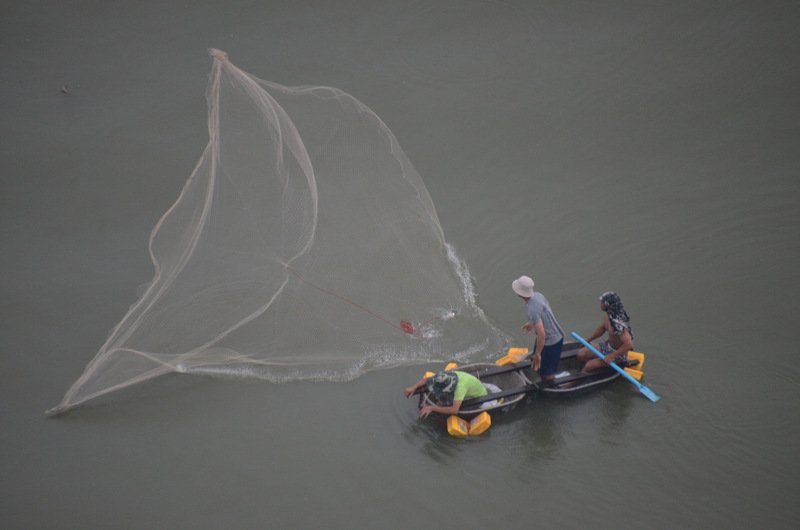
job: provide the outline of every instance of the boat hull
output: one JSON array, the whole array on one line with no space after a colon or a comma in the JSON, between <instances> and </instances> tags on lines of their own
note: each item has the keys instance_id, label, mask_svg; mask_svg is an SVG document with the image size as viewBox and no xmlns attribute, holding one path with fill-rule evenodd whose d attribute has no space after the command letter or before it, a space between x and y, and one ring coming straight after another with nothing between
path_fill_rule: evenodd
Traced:
<instances>
[{"instance_id":1,"label":"boat hull","mask_svg":"<svg viewBox=\"0 0 800 530\"><path fill-rule=\"evenodd\" d=\"M587 373L581 372L582 364L577 358L577 352L582 348L578 342L567 342L562 349L561 357L556 374L556 378L551 384L544 384L538 375L533 376L530 369L523 371L523 375L534 380L541 393L551 395L570 395L577 394L590 389L611 383L621 375L611 368L606 368Z\"/></svg>"},{"instance_id":2,"label":"boat hull","mask_svg":"<svg viewBox=\"0 0 800 530\"><path fill-rule=\"evenodd\" d=\"M582 364L577 358L577 353L582 346L576 342L564 343L555 381L544 383L538 374L533 372L527 360L511 366L501 367L494 363L475 363L461 366L456 369L475 375L484 383L490 383L501 389L498 399L491 400L492 394L483 398L464 401L457 415L465 418L470 418L484 411L495 413L508 411L526 398L528 394L535 392L555 396L565 396L579 394L585 391L608 384L620 377L619 373L610 368L585 373L581 372ZM420 395L420 407L428 405L439 405L431 394L425 392Z\"/></svg>"},{"instance_id":3,"label":"boat hull","mask_svg":"<svg viewBox=\"0 0 800 530\"><path fill-rule=\"evenodd\" d=\"M504 373L490 373L498 368L494 363L475 363L461 366L456 369L478 377L484 383L489 383L499 388L503 391L531 385L530 381L519 371L508 371ZM509 411L517 404L526 398L527 392L522 392L515 395L502 397L495 403L481 403L470 405L469 401L465 401L458 413L460 417L470 418L484 411L492 413ZM429 392L421 395L420 406L433 405L439 405Z\"/></svg>"}]
</instances>

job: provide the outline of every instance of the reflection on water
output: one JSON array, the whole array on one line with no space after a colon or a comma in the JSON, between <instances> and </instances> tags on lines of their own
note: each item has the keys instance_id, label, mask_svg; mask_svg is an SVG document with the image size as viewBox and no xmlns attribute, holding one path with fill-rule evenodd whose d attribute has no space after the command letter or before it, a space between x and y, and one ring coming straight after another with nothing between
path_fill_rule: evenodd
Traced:
<instances>
[{"instance_id":1,"label":"reflection on water","mask_svg":"<svg viewBox=\"0 0 800 530\"><path fill-rule=\"evenodd\" d=\"M493 415L491 429L483 435L464 439L453 437L447 433L446 417L435 415L423 420L416 420L410 407L404 412L409 415L401 435L410 443L420 446L422 453L433 462L443 465L461 464L460 459L479 451L480 444L485 444L486 455L481 453L481 463L472 463L489 474L499 456L517 455L527 468L538 468L541 461L556 460L564 450L572 444L574 438L582 436L590 438L596 446L624 444L620 435L625 432L632 407L641 400L637 392L632 390L619 378L603 388L595 388L568 395L531 395L509 412Z\"/></svg>"},{"instance_id":2,"label":"reflection on water","mask_svg":"<svg viewBox=\"0 0 800 530\"><path fill-rule=\"evenodd\" d=\"M404 438L419 448L422 454L435 464L448 465L452 463L454 458L459 452L459 442L465 442L450 436L447 432L446 419L438 414L422 420L418 420L409 423L402 432Z\"/></svg>"},{"instance_id":3,"label":"reflection on water","mask_svg":"<svg viewBox=\"0 0 800 530\"><path fill-rule=\"evenodd\" d=\"M602 433L611 439L616 436L617 440L621 441L620 435L625 433L628 420L634 400L641 400L642 396L638 391L634 391L634 387L625 380L619 378L614 384L613 390L610 390L607 398L603 401L602 414L604 420L601 424Z\"/></svg>"}]
</instances>

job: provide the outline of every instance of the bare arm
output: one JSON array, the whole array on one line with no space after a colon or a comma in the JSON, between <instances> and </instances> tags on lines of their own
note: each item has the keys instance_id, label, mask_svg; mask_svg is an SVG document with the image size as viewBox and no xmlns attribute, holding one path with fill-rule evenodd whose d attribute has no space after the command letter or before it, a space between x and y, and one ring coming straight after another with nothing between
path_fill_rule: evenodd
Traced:
<instances>
[{"instance_id":1,"label":"bare arm","mask_svg":"<svg viewBox=\"0 0 800 530\"><path fill-rule=\"evenodd\" d=\"M590 342L602 336L605 332L606 331L605 322L600 324L592 333L587 339L587 342Z\"/></svg>"},{"instance_id":2,"label":"bare arm","mask_svg":"<svg viewBox=\"0 0 800 530\"><path fill-rule=\"evenodd\" d=\"M428 377L424 377L413 385L404 389L404 393L407 398L415 394L418 389L427 384Z\"/></svg>"},{"instance_id":3,"label":"bare arm","mask_svg":"<svg viewBox=\"0 0 800 530\"><path fill-rule=\"evenodd\" d=\"M456 414L460 409L462 402L461 400L458 401L454 401L452 405L446 407L442 406L436 406L430 405L422 408L419 413L420 418L424 418L433 412L448 415Z\"/></svg>"},{"instance_id":4,"label":"bare arm","mask_svg":"<svg viewBox=\"0 0 800 530\"><path fill-rule=\"evenodd\" d=\"M538 371L541 364L541 353L544 347L545 337L545 333L542 321L541 320L533 326L536 336L536 340L534 352L532 358L532 367L533 371Z\"/></svg>"}]
</instances>

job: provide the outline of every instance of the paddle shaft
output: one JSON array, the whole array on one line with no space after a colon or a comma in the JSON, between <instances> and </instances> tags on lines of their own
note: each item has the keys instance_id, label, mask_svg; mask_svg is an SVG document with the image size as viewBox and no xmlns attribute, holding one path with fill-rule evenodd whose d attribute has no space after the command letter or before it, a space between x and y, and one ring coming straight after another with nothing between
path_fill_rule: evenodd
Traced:
<instances>
[{"instance_id":1,"label":"paddle shaft","mask_svg":"<svg viewBox=\"0 0 800 530\"><path fill-rule=\"evenodd\" d=\"M660 399L654 392L647 387L643 385L620 367L615 362L606 365L610 366L631 382L639 389L641 393L645 395L654 402ZM593 353L603 361L606 357L592 345L575 332L572 332L571 335Z\"/></svg>"}]
</instances>

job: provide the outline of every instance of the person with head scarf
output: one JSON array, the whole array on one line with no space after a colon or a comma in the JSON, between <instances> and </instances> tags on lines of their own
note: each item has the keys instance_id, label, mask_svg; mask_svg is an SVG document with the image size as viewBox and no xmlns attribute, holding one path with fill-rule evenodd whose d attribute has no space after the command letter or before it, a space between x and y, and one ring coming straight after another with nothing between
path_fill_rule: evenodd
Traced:
<instances>
[{"instance_id":1,"label":"person with head scarf","mask_svg":"<svg viewBox=\"0 0 800 530\"><path fill-rule=\"evenodd\" d=\"M614 291L607 291L600 296L600 307L604 314L602 322L588 338L588 343L600 338L605 334L608 338L593 345L606 357L602 360L586 348L581 348L577 354L577 358L584 363L582 372L588 372L602 368L613 362L622 363L627 359L627 353L633 349L633 334L630 324L630 319L619 296Z\"/></svg>"},{"instance_id":2,"label":"person with head scarf","mask_svg":"<svg viewBox=\"0 0 800 530\"><path fill-rule=\"evenodd\" d=\"M456 414L460 409L463 400L485 396L489 393L485 385L476 377L468 373L456 370L438 372L430 377L424 377L415 384L404 389L404 394L408 397L413 396L420 388L425 387L439 405L428 405L421 408L419 412L419 417L424 418L433 413L448 415ZM491 385L493 393L501 390Z\"/></svg>"},{"instance_id":3,"label":"person with head scarf","mask_svg":"<svg viewBox=\"0 0 800 530\"><path fill-rule=\"evenodd\" d=\"M522 327L523 331L527 334L534 332L536 336L534 351L532 357L532 371L538 372L543 381L550 382L554 380L561 357L564 335L563 331L555 317L548 301L542 293L534 290L534 282L529 276L522 276L512 282L512 291L526 303L528 319Z\"/></svg>"}]
</instances>

